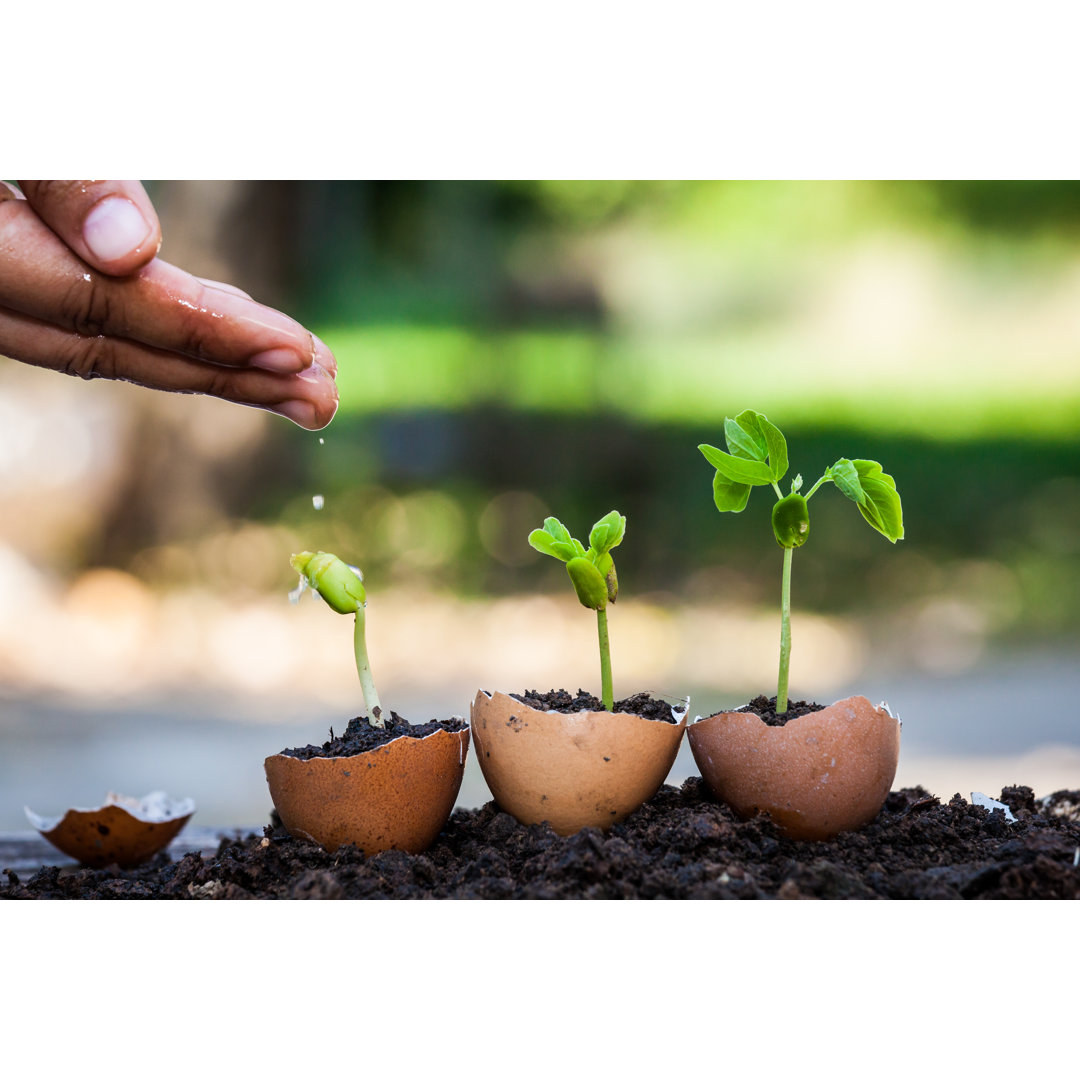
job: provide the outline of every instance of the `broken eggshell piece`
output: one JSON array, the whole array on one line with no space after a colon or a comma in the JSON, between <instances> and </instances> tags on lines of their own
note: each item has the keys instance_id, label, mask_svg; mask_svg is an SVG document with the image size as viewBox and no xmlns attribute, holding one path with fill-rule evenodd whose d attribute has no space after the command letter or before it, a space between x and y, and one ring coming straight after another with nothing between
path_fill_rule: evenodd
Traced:
<instances>
[{"instance_id":1,"label":"broken eggshell piece","mask_svg":"<svg viewBox=\"0 0 1080 1080\"><path fill-rule=\"evenodd\" d=\"M877 816L890 790L898 764L901 723L883 706L874 707L866 697L852 696L814 713L791 719L782 726L768 726L753 712L723 712L696 722L688 729L688 741L702 776L713 793L745 819L765 811L788 838L804 840L824 840L867 824Z\"/></svg>"},{"instance_id":2,"label":"broken eggshell piece","mask_svg":"<svg viewBox=\"0 0 1080 1080\"><path fill-rule=\"evenodd\" d=\"M293 835L314 841L330 853L350 842L369 856L391 848L417 854L430 847L449 818L461 785L469 743L469 728L454 732L440 730L420 739L403 736L366 752L346 757L315 757L305 760L281 753L265 759L265 770L271 797L286 829Z\"/></svg>"},{"instance_id":3,"label":"broken eggshell piece","mask_svg":"<svg viewBox=\"0 0 1080 1080\"><path fill-rule=\"evenodd\" d=\"M93 809L71 808L60 817L44 818L25 807L25 812L32 825L60 851L86 865L98 868L114 864L122 868L134 867L146 861L172 841L196 810L192 799L171 800L162 792L153 792L139 799L110 792L102 806Z\"/></svg>"},{"instance_id":4,"label":"broken eggshell piece","mask_svg":"<svg viewBox=\"0 0 1080 1080\"><path fill-rule=\"evenodd\" d=\"M471 707L471 721L478 762L497 804L524 825L548 821L555 832L567 836L587 826L607 828L624 819L658 791L676 758L685 727L687 702L672 710L674 724L631 714L590 711L567 713L536 710L501 692L490 693L480 690Z\"/></svg>"}]
</instances>

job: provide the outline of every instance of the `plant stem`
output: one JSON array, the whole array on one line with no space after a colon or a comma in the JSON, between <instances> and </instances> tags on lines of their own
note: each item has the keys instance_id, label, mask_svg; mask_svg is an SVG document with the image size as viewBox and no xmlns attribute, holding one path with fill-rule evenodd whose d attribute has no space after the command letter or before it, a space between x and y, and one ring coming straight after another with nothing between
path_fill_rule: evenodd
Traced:
<instances>
[{"instance_id":1,"label":"plant stem","mask_svg":"<svg viewBox=\"0 0 1080 1080\"><path fill-rule=\"evenodd\" d=\"M791 643L790 620L790 589L793 548L785 548L782 579L781 618L781 640L776 712L778 716L786 713L788 705L788 686Z\"/></svg>"},{"instance_id":2,"label":"plant stem","mask_svg":"<svg viewBox=\"0 0 1080 1080\"><path fill-rule=\"evenodd\" d=\"M828 474L821 477L805 495L805 499L809 500L816 491L829 479Z\"/></svg>"},{"instance_id":3,"label":"plant stem","mask_svg":"<svg viewBox=\"0 0 1080 1080\"><path fill-rule=\"evenodd\" d=\"M602 701L604 709L609 712L613 711L613 689L607 617L605 608L597 609L598 633L601 665Z\"/></svg>"},{"instance_id":4,"label":"plant stem","mask_svg":"<svg viewBox=\"0 0 1080 1080\"><path fill-rule=\"evenodd\" d=\"M381 728L385 727L380 700L376 690L366 650L365 635L365 609L362 605L356 612L354 632L354 651L357 671L368 712L368 719L371 726Z\"/></svg>"}]
</instances>

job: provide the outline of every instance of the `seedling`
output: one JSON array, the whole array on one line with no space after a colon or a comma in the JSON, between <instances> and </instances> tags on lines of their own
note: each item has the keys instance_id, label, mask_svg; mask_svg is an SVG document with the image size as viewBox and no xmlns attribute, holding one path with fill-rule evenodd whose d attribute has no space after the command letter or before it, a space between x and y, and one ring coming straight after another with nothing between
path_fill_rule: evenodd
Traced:
<instances>
[{"instance_id":1,"label":"seedling","mask_svg":"<svg viewBox=\"0 0 1080 1080\"><path fill-rule=\"evenodd\" d=\"M354 651L357 671L368 712L368 722L372 727L385 728L383 710L375 686L366 650L365 635L366 592L360 571L350 566L333 554L322 552L313 553L306 551L291 556L291 565L301 576L301 590L306 586L317 592L330 607L340 614L355 614Z\"/></svg>"},{"instance_id":2,"label":"seedling","mask_svg":"<svg viewBox=\"0 0 1080 1080\"><path fill-rule=\"evenodd\" d=\"M581 604L597 612L603 708L612 712L614 703L606 607L617 599L618 587L617 576L610 551L623 540L626 518L614 510L594 524L589 537L590 545L587 550L582 543L572 537L564 525L554 517L546 518L542 529L534 529L527 538L532 547L565 563L567 571Z\"/></svg>"},{"instance_id":3,"label":"seedling","mask_svg":"<svg viewBox=\"0 0 1080 1080\"><path fill-rule=\"evenodd\" d=\"M719 511L739 513L746 507L752 486L772 486L778 500L771 511L774 536L784 552L781 605L781 642L776 711L779 716L787 712L790 653L790 587L793 549L803 546L809 535L808 501L824 483L832 481L843 494L857 505L861 514L870 525L893 543L904 537L901 501L894 481L876 461L842 458L828 468L804 496L802 475L796 475L786 497L778 484L788 471L788 453L785 437L764 415L748 409L733 419L725 419L726 452L705 443L698 448L716 471L713 483L714 500Z\"/></svg>"}]
</instances>

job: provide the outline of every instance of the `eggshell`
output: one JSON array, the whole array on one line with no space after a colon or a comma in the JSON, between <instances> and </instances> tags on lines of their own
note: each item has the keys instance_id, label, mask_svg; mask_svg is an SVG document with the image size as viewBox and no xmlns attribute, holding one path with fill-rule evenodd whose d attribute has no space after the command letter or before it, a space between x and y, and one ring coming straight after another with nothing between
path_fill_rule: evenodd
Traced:
<instances>
[{"instance_id":1,"label":"eggshell","mask_svg":"<svg viewBox=\"0 0 1080 1080\"><path fill-rule=\"evenodd\" d=\"M568 714L534 709L500 692L479 691L471 707L471 723L481 770L498 805L526 825L548 820L555 832L567 836L587 826L607 828L625 818L658 791L674 762L685 727L685 715L676 723L651 720L633 714L586 711Z\"/></svg>"},{"instance_id":2,"label":"eggshell","mask_svg":"<svg viewBox=\"0 0 1080 1080\"><path fill-rule=\"evenodd\" d=\"M191 798L172 802L161 792L154 792L141 799L110 793L102 806L90 809L70 808L60 818L44 819L25 807L26 816L45 838L62 852L88 866L99 868L114 864L124 868L134 867L146 861L170 843L194 813L195 806Z\"/></svg>"},{"instance_id":3,"label":"eggshell","mask_svg":"<svg viewBox=\"0 0 1080 1080\"><path fill-rule=\"evenodd\" d=\"M871 822L878 814L890 790L898 762L901 724L885 708L873 706L864 696L853 696L777 727L766 725L756 713L724 712L696 722L688 730L688 741L702 776L714 794L745 818L765 810L788 838L821 841Z\"/></svg>"},{"instance_id":4,"label":"eggshell","mask_svg":"<svg viewBox=\"0 0 1080 1080\"><path fill-rule=\"evenodd\" d=\"M469 742L469 729L453 732L441 730L420 739L401 737L369 751L348 757L320 757L304 760L279 753L264 760L271 797L289 833L312 840L330 852L351 842L369 856L391 848L413 853L423 852L436 838L449 817L461 785Z\"/></svg>"}]
</instances>

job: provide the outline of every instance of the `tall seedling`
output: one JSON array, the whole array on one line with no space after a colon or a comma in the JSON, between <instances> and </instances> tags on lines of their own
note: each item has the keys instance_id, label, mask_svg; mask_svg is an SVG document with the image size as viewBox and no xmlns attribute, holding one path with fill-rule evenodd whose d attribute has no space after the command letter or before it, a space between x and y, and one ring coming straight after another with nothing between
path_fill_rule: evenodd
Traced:
<instances>
[{"instance_id":1,"label":"tall seedling","mask_svg":"<svg viewBox=\"0 0 1080 1080\"><path fill-rule=\"evenodd\" d=\"M782 716L788 709L788 680L791 648L790 619L791 570L793 550L804 545L809 535L808 501L825 482L831 482L856 505L866 522L893 543L904 537L901 501L894 481L877 461L841 458L828 468L804 496L802 474L796 475L786 496L778 484L788 471L788 453L785 437L764 415L749 409L724 422L727 452L703 443L698 448L716 471L713 482L714 501L719 511L738 513L746 507L752 487L771 486L778 497L771 514L774 537L784 551L781 596L781 638L776 713Z\"/></svg>"}]
</instances>

